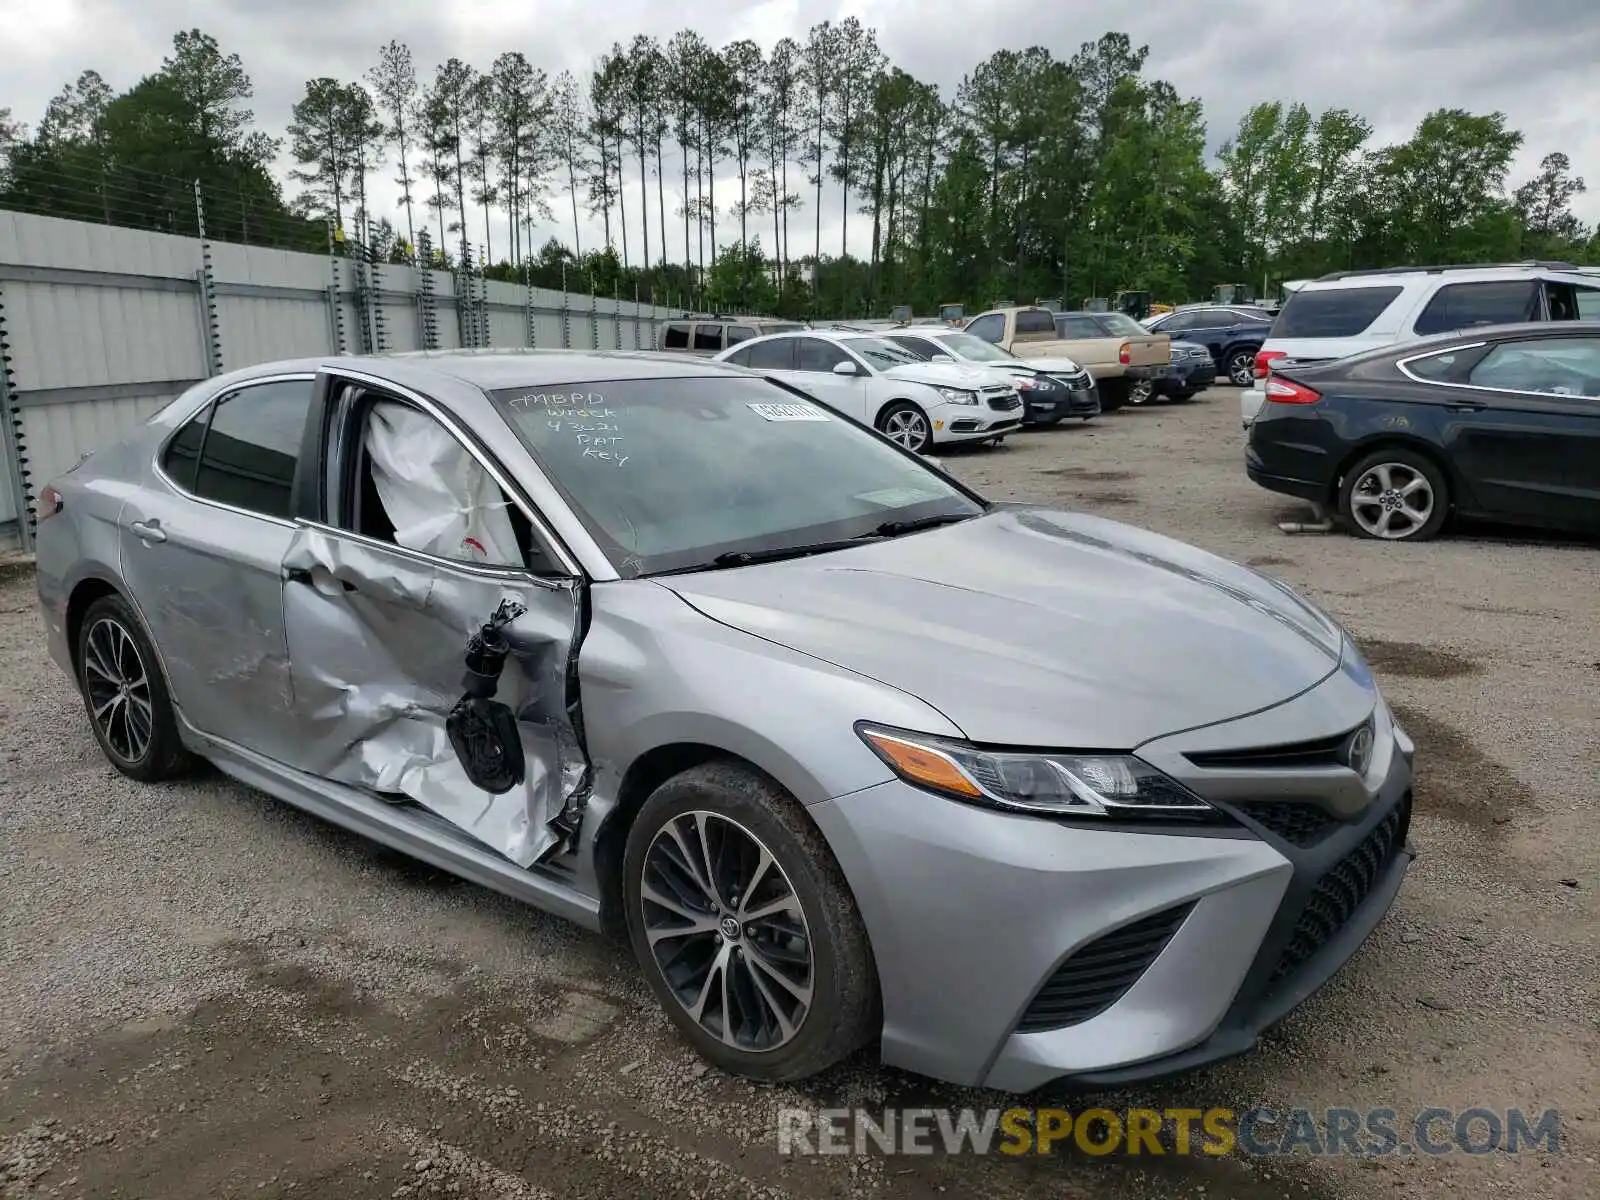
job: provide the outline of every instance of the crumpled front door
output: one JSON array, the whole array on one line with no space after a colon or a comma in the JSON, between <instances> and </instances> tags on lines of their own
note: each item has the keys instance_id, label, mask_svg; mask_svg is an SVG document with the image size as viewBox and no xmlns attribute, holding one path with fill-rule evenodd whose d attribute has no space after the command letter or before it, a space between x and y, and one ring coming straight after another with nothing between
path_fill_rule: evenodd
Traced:
<instances>
[{"instance_id":1,"label":"crumpled front door","mask_svg":"<svg viewBox=\"0 0 1600 1200\"><path fill-rule=\"evenodd\" d=\"M563 847L574 832L589 778L588 763L574 723L568 683L580 626L580 594L575 580L542 580L522 572L455 565L406 553L318 526L301 527L284 557L284 613L295 705L303 733L295 767L378 793L414 800L525 868ZM472 783L449 737L446 720L464 694L465 656L470 641L495 614L524 610L501 628L508 651L494 698L512 710L524 760L521 782L494 794Z\"/></svg>"}]
</instances>

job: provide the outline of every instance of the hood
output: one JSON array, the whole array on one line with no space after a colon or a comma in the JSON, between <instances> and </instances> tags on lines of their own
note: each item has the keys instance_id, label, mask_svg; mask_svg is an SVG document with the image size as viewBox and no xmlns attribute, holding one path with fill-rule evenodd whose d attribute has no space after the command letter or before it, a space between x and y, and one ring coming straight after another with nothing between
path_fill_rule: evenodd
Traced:
<instances>
[{"instance_id":1,"label":"hood","mask_svg":"<svg viewBox=\"0 0 1600 1200\"><path fill-rule=\"evenodd\" d=\"M1021 360L1021 365L1050 374L1076 374L1082 370L1081 365L1074 359L1058 356L1052 357L1029 357Z\"/></svg>"},{"instance_id":2,"label":"hood","mask_svg":"<svg viewBox=\"0 0 1600 1200\"><path fill-rule=\"evenodd\" d=\"M920 362L912 364L906 364L887 369L882 373L890 377L930 385L974 390L995 386L995 378L987 371L979 368L957 364Z\"/></svg>"},{"instance_id":3,"label":"hood","mask_svg":"<svg viewBox=\"0 0 1600 1200\"><path fill-rule=\"evenodd\" d=\"M658 579L703 614L719 622L893 686L936 707L975 741L993 744L1126 751L1156 737L1228 720L1282 703L1319 683L1339 667L1344 635L1324 617L1263 575L1158 534L1083 514L1020 507L1000 509L966 522L811 558Z\"/></svg>"}]
</instances>

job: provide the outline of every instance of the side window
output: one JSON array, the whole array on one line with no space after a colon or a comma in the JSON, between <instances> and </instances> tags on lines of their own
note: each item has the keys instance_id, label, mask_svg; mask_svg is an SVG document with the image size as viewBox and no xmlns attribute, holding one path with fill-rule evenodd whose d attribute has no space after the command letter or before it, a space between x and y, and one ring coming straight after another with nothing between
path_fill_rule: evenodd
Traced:
<instances>
[{"instance_id":1,"label":"side window","mask_svg":"<svg viewBox=\"0 0 1600 1200\"><path fill-rule=\"evenodd\" d=\"M184 424L168 444L162 460L162 469L178 485L188 491L194 491L200 449L209 419L214 407L209 401L199 412Z\"/></svg>"},{"instance_id":2,"label":"side window","mask_svg":"<svg viewBox=\"0 0 1600 1200\"><path fill-rule=\"evenodd\" d=\"M1436 353L1408 361L1403 370L1419 379L1427 381L1440 381L1452 378L1456 372L1457 367L1466 359L1479 353L1476 349L1461 350L1453 349Z\"/></svg>"},{"instance_id":3,"label":"side window","mask_svg":"<svg viewBox=\"0 0 1600 1200\"><path fill-rule=\"evenodd\" d=\"M1504 343L1493 348L1469 373L1468 382L1476 387L1570 397L1600 398L1600 338L1551 338L1529 341Z\"/></svg>"},{"instance_id":4,"label":"side window","mask_svg":"<svg viewBox=\"0 0 1600 1200\"><path fill-rule=\"evenodd\" d=\"M738 325L732 325L727 328L726 335L726 342L729 347L755 337L757 333L753 327Z\"/></svg>"},{"instance_id":5,"label":"side window","mask_svg":"<svg viewBox=\"0 0 1600 1200\"><path fill-rule=\"evenodd\" d=\"M1356 336L1364 333L1405 290L1399 286L1360 286L1298 291L1292 294L1274 322L1269 336L1273 338L1335 338Z\"/></svg>"},{"instance_id":6,"label":"side window","mask_svg":"<svg viewBox=\"0 0 1600 1200\"><path fill-rule=\"evenodd\" d=\"M991 314L977 318L967 327L966 332L991 343L998 344L1004 338L1005 328L1005 317L1000 314Z\"/></svg>"},{"instance_id":7,"label":"side window","mask_svg":"<svg viewBox=\"0 0 1600 1200\"><path fill-rule=\"evenodd\" d=\"M1053 333L1055 325L1054 315L1046 309L1018 311L1014 318L1016 332L1020 334L1029 333Z\"/></svg>"},{"instance_id":8,"label":"side window","mask_svg":"<svg viewBox=\"0 0 1600 1200\"><path fill-rule=\"evenodd\" d=\"M519 567L546 573L552 569L546 556L539 550L529 522L491 475L454 435L432 416L404 402L379 398L366 407L355 464L356 478L351 500L352 509L343 523L354 533L446 560L481 565Z\"/></svg>"},{"instance_id":9,"label":"side window","mask_svg":"<svg viewBox=\"0 0 1600 1200\"><path fill-rule=\"evenodd\" d=\"M723 348L723 333L724 327L720 324L700 324L695 327L693 349L697 351L720 352Z\"/></svg>"},{"instance_id":10,"label":"side window","mask_svg":"<svg viewBox=\"0 0 1600 1200\"><path fill-rule=\"evenodd\" d=\"M1530 279L1449 284L1441 287L1429 301L1415 323L1415 332L1420 335L1447 332L1479 325L1494 325L1536 320L1538 315L1539 285Z\"/></svg>"},{"instance_id":11,"label":"side window","mask_svg":"<svg viewBox=\"0 0 1600 1200\"><path fill-rule=\"evenodd\" d=\"M1055 318L1058 334L1063 340L1082 339L1092 339L1106 336L1099 325L1092 317L1083 315L1066 315Z\"/></svg>"},{"instance_id":12,"label":"side window","mask_svg":"<svg viewBox=\"0 0 1600 1200\"><path fill-rule=\"evenodd\" d=\"M797 352L796 369L803 371L820 372L831 372L838 363L851 360L844 350L830 343L817 338L807 337L797 339Z\"/></svg>"},{"instance_id":13,"label":"side window","mask_svg":"<svg viewBox=\"0 0 1600 1200\"><path fill-rule=\"evenodd\" d=\"M1551 321L1594 320L1600 319L1600 289L1563 283L1546 283L1545 288Z\"/></svg>"},{"instance_id":14,"label":"side window","mask_svg":"<svg viewBox=\"0 0 1600 1200\"><path fill-rule=\"evenodd\" d=\"M725 361L743 367L748 367L750 363L751 348L745 348L730 354L722 361Z\"/></svg>"},{"instance_id":15,"label":"side window","mask_svg":"<svg viewBox=\"0 0 1600 1200\"><path fill-rule=\"evenodd\" d=\"M1197 319L1199 314L1195 312L1184 312L1175 314L1151 325L1152 332L1177 333L1200 327Z\"/></svg>"},{"instance_id":16,"label":"side window","mask_svg":"<svg viewBox=\"0 0 1600 1200\"><path fill-rule=\"evenodd\" d=\"M196 496L267 516L288 520L292 513L291 492L304 429L312 397L313 383L308 379L250 385L218 400L201 445L193 489Z\"/></svg>"},{"instance_id":17,"label":"side window","mask_svg":"<svg viewBox=\"0 0 1600 1200\"><path fill-rule=\"evenodd\" d=\"M662 339L662 348L667 350L680 349L689 349L689 325L676 323L666 326Z\"/></svg>"},{"instance_id":18,"label":"side window","mask_svg":"<svg viewBox=\"0 0 1600 1200\"><path fill-rule=\"evenodd\" d=\"M931 344L924 339L909 336L895 335L888 339L908 353L923 361L929 361L935 353L944 353L945 351Z\"/></svg>"},{"instance_id":19,"label":"side window","mask_svg":"<svg viewBox=\"0 0 1600 1200\"><path fill-rule=\"evenodd\" d=\"M775 338L771 340L759 342L751 346L744 352L748 357L747 365L753 369L768 370L788 370L793 369L795 338Z\"/></svg>"}]
</instances>

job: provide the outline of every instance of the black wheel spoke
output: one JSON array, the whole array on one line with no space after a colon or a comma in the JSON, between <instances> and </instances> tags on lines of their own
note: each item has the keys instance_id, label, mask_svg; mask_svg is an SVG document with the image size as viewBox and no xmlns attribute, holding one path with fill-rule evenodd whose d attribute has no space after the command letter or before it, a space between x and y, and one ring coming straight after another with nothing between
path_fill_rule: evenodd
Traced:
<instances>
[{"instance_id":1,"label":"black wheel spoke","mask_svg":"<svg viewBox=\"0 0 1600 1200\"><path fill-rule=\"evenodd\" d=\"M796 1036L810 1008L814 983L814 961L804 912L782 865L753 832L737 822L713 812L696 811L672 817L656 834L645 856L640 894L642 926L658 971L688 1015L708 1034L731 1048L752 1052L773 1050Z\"/></svg>"},{"instance_id":2,"label":"black wheel spoke","mask_svg":"<svg viewBox=\"0 0 1600 1200\"><path fill-rule=\"evenodd\" d=\"M97 621L84 640L83 681L92 719L103 740L116 755L128 763L138 762L147 753L154 735L154 710L148 671L133 637L120 622L108 616Z\"/></svg>"}]
</instances>

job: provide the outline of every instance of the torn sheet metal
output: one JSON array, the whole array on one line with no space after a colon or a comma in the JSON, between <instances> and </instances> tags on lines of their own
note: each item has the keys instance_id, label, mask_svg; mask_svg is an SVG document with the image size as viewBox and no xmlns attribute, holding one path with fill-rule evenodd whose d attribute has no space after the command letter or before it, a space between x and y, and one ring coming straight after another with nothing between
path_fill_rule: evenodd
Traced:
<instances>
[{"instance_id":1,"label":"torn sheet metal","mask_svg":"<svg viewBox=\"0 0 1600 1200\"><path fill-rule=\"evenodd\" d=\"M366 423L365 444L375 485L399 545L432 555L505 565L522 563L515 531L507 510L509 503L497 483L474 457L437 420L407 405L382 400L372 405Z\"/></svg>"},{"instance_id":2,"label":"torn sheet metal","mask_svg":"<svg viewBox=\"0 0 1600 1200\"><path fill-rule=\"evenodd\" d=\"M568 707L569 668L580 626L580 594L574 581L499 580L443 563L434 564L320 529L301 528L285 556L284 611L295 701L305 732L296 767L379 793L405 795L524 867L561 847L586 796L590 769ZM445 731L448 714L463 694L464 653L470 639L506 600L526 610L502 628L509 650L495 697L514 711L526 762L523 780L498 796L471 783Z\"/></svg>"}]
</instances>

